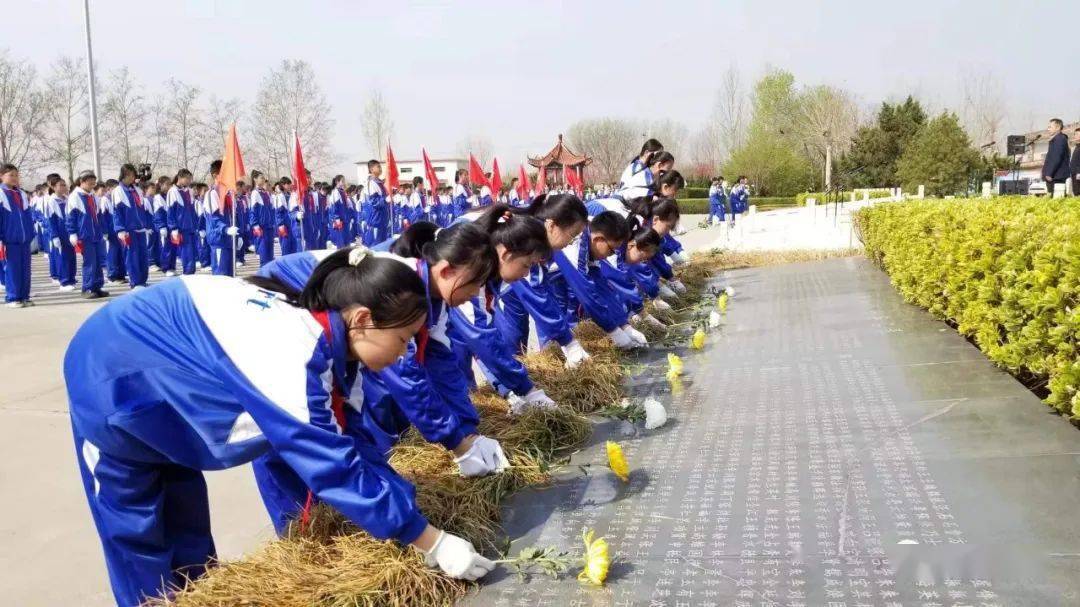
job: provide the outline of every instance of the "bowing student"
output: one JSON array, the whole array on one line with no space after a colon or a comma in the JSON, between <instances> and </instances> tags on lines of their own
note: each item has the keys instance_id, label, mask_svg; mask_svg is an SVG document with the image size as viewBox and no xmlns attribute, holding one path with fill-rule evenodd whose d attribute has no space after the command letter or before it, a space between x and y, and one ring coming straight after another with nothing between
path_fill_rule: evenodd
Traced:
<instances>
[{"instance_id":1,"label":"bowing student","mask_svg":"<svg viewBox=\"0 0 1080 607\"><path fill-rule=\"evenodd\" d=\"M5 300L8 308L21 308L34 305L30 297L31 275L31 244L37 236L32 213L29 194L20 188L20 176L18 168L14 164L5 163L0 166L0 257L5 261L4 274Z\"/></svg>"},{"instance_id":2,"label":"bowing student","mask_svg":"<svg viewBox=\"0 0 1080 607\"><path fill-rule=\"evenodd\" d=\"M104 284L103 263L106 252L104 238L103 220L99 210L98 203L93 193L96 185L96 175L90 171L85 171L76 178L76 186L69 196L66 207L65 226L69 241L75 251L82 256L82 296L87 299L98 299L109 295L102 288Z\"/></svg>"},{"instance_id":3,"label":"bowing student","mask_svg":"<svg viewBox=\"0 0 1080 607\"><path fill-rule=\"evenodd\" d=\"M59 290L63 292L75 290L76 270L76 255L73 247L69 240L66 225L66 216L67 198L70 193L67 182L57 174L53 174L48 177L48 194L46 200L46 218L49 224L50 242L50 265L55 264L57 274L60 285Z\"/></svg>"},{"instance_id":4,"label":"bowing student","mask_svg":"<svg viewBox=\"0 0 1080 607\"><path fill-rule=\"evenodd\" d=\"M270 194L266 189L268 182L266 177L262 172L255 170L251 174L254 187L250 194L249 210L248 214L255 250L259 258L260 268L274 259L275 210Z\"/></svg>"},{"instance_id":5,"label":"bowing student","mask_svg":"<svg viewBox=\"0 0 1080 607\"><path fill-rule=\"evenodd\" d=\"M645 168L630 176L628 181L622 182L617 190L612 196L627 201L656 193L656 189L654 183L656 179L662 172L671 170L675 161L674 156L669 152L661 150L649 156L649 164Z\"/></svg>"},{"instance_id":6,"label":"bowing student","mask_svg":"<svg viewBox=\"0 0 1080 607\"><path fill-rule=\"evenodd\" d=\"M580 235L573 241L553 255L551 290L567 315L572 317L580 306L581 312L591 319L607 333L617 348L628 349L647 346L648 342L644 335L629 325L628 311L603 275L599 262L611 256L631 237L629 223L619 214L612 211L604 211L592 219Z\"/></svg>"},{"instance_id":7,"label":"bowing student","mask_svg":"<svg viewBox=\"0 0 1080 607\"><path fill-rule=\"evenodd\" d=\"M550 260L546 259L531 266L526 276L503 285L495 312L494 321L503 340L515 354L523 354L528 343L531 317L536 327L538 340L542 347L554 341L562 349L568 368L575 368L590 357L574 336L564 310L550 290ZM574 195L545 195L535 197L529 207L514 210L515 214L538 220L543 224L548 244L552 251L564 248L582 232L587 222L587 213L584 204Z\"/></svg>"},{"instance_id":8,"label":"bowing student","mask_svg":"<svg viewBox=\"0 0 1080 607\"><path fill-rule=\"evenodd\" d=\"M180 169L174 178L167 195L167 226L169 230L171 243L177 252L183 275L195 274L199 226L199 215L190 189L192 174L188 169Z\"/></svg>"},{"instance_id":9,"label":"bowing student","mask_svg":"<svg viewBox=\"0 0 1080 607\"><path fill-rule=\"evenodd\" d=\"M360 370L379 371L399 358L429 313L422 282L413 270L394 260L377 258L357 249L342 249L321 262L300 294L273 279L243 281L217 276L190 276L143 290L103 308L85 321L70 343L64 361L76 455L92 517L101 539L114 597L119 605L132 607L201 575L215 555L204 471L236 467L270 452L282 460L316 501L325 501L375 538L396 540L425 552L428 563L457 578L477 579L494 567L467 542L430 525L416 504L414 487L396 473L351 418L359 413L365 390ZM168 348L144 337L158 334Z\"/></svg>"},{"instance_id":10,"label":"bowing student","mask_svg":"<svg viewBox=\"0 0 1080 607\"><path fill-rule=\"evenodd\" d=\"M144 210L145 202L135 186L136 170L133 164L125 164L121 167L118 185L112 190L111 199L113 228L118 242L123 251L125 269L131 288L145 287L148 279L149 265L146 238L147 232L152 229L146 222L147 216Z\"/></svg>"},{"instance_id":11,"label":"bowing student","mask_svg":"<svg viewBox=\"0 0 1080 607\"><path fill-rule=\"evenodd\" d=\"M156 192L153 198L153 225L157 233L157 238L160 242L160 261L159 270L163 272L167 278L175 275L177 254L177 247L170 236L169 223L169 204L167 198L172 182L168 176L160 176L156 183Z\"/></svg>"},{"instance_id":12,"label":"bowing student","mask_svg":"<svg viewBox=\"0 0 1080 607\"><path fill-rule=\"evenodd\" d=\"M636 177L640 173L652 164L652 158L664 149L663 145L655 138L650 138L644 142L638 156L634 157L621 174L620 178L614 189L619 189L625 184L631 183ZM605 194L610 195L611 191Z\"/></svg>"}]
</instances>

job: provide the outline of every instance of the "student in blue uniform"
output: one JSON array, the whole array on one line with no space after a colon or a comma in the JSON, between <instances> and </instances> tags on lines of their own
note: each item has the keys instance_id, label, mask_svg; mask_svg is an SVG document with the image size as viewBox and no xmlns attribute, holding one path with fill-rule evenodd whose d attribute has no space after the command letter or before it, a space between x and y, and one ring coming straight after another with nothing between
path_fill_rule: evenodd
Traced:
<instances>
[{"instance_id":1,"label":"student in blue uniform","mask_svg":"<svg viewBox=\"0 0 1080 607\"><path fill-rule=\"evenodd\" d=\"M190 188L192 173L186 169L180 169L174 179L167 195L167 226L169 230L171 242L177 252L183 274L187 275L194 274L196 270L196 251L198 243L199 218Z\"/></svg>"},{"instance_id":2,"label":"student in blue uniform","mask_svg":"<svg viewBox=\"0 0 1080 607\"><path fill-rule=\"evenodd\" d=\"M295 229L289 208L290 194L292 184L290 178L282 177L275 186L275 190L272 196L276 227L276 231L282 256L300 251L299 238Z\"/></svg>"},{"instance_id":3,"label":"student in blue uniform","mask_svg":"<svg viewBox=\"0 0 1080 607\"><path fill-rule=\"evenodd\" d=\"M111 191L111 200L113 227L119 246L123 249L125 269L131 288L145 287L148 279L149 263L145 238L148 227L144 224L145 216L143 212L144 202L142 196L135 186L136 170L133 164L125 164L121 167L118 185Z\"/></svg>"},{"instance_id":4,"label":"student in blue uniform","mask_svg":"<svg viewBox=\"0 0 1080 607\"><path fill-rule=\"evenodd\" d=\"M236 200L236 226L240 232L237 237L236 263L242 266L246 265L246 255L251 245L249 215L249 189L245 181L239 179L235 184Z\"/></svg>"},{"instance_id":5,"label":"student in blue uniform","mask_svg":"<svg viewBox=\"0 0 1080 607\"><path fill-rule=\"evenodd\" d=\"M333 188L328 184L321 182L316 184L314 193L316 200L316 207L318 215L317 232L317 241L319 249L326 249L329 241L329 198Z\"/></svg>"},{"instance_id":6,"label":"student in blue uniform","mask_svg":"<svg viewBox=\"0 0 1080 607\"><path fill-rule=\"evenodd\" d=\"M648 322L660 328L666 327L662 322L644 311L644 305L649 293L640 287L633 270L644 265L658 252L661 241L660 235L643 221L641 217L631 214L627 219L630 229L630 235L625 244L617 249L613 259L609 258L599 261L601 274L608 282L613 291L619 296L631 317L631 323Z\"/></svg>"},{"instance_id":7,"label":"student in blue uniform","mask_svg":"<svg viewBox=\"0 0 1080 607\"><path fill-rule=\"evenodd\" d=\"M670 171L674 165L675 159L671 153L663 150L652 154L649 158L649 164L643 169L631 175L628 181L623 182L613 196L622 200L627 201L657 193L655 184L656 178L665 171Z\"/></svg>"},{"instance_id":8,"label":"student in blue uniform","mask_svg":"<svg viewBox=\"0 0 1080 607\"><path fill-rule=\"evenodd\" d=\"M427 201L424 192L424 182L422 177L416 176L412 182L412 190L409 196L408 207L408 221L410 225L423 221L431 221L426 210Z\"/></svg>"},{"instance_id":9,"label":"student in blue uniform","mask_svg":"<svg viewBox=\"0 0 1080 607\"><path fill-rule=\"evenodd\" d=\"M650 138L644 142L638 156L632 159L621 175L617 185L616 190L621 188L625 184L630 184L634 179L639 179L638 174L642 172L652 164L652 158L664 149L662 144L654 138Z\"/></svg>"},{"instance_id":10,"label":"student in blue uniform","mask_svg":"<svg viewBox=\"0 0 1080 607\"><path fill-rule=\"evenodd\" d=\"M369 175L365 190L366 196L364 218L366 225L363 240L365 245L370 246L382 242L390 237L390 224L388 192L380 177L382 172L382 166L379 160L368 160L367 166Z\"/></svg>"},{"instance_id":11,"label":"student in blue uniform","mask_svg":"<svg viewBox=\"0 0 1080 607\"><path fill-rule=\"evenodd\" d=\"M395 362L425 319L428 310L423 284L413 271L394 260L376 258L361 250L343 249L322 262L299 295L276 281L261 279L251 283L222 277L196 276L168 282L107 305L85 321L69 345L64 363L76 453L91 513L102 541L114 595L119 606L134 606L200 574L215 554L203 471L239 466L269 452L285 461L314 499L327 502L372 536L412 545L426 553L428 562L451 576L471 580L484 576L493 566L465 540L431 527L416 505L414 488L394 471L358 425L349 423L360 411L365 387L360 379L361 368L375 372ZM162 336L158 341L145 340L149 333Z\"/></svg>"},{"instance_id":12,"label":"student in blue uniform","mask_svg":"<svg viewBox=\"0 0 1080 607\"><path fill-rule=\"evenodd\" d=\"M722 187L723 177L721 176L712 180L709 190L709 212L706 221L709 225L716 225L724 222L725 217L726 193Z\"/></svg>"},{"instance_id":13,"label":"student in blue uniform","mask_svg":"<svg viewBox=\"0 0 1080 607\"><path fill-rule=\"evenodd\" d=\"M57 174L53 174L48 177L48 196L46 200L46 216L49 223L50 243L50 263L55 258L57 272L60 285L59 291L71 291L75 290L76 270L76 262L75 251L69 240L65 225L67 198L70 192L66 181Z\"/></svg>"},{"instance_id":14,"label":"student in blue uniform","mask_svg":"<svg viewBox=\"0 0 1080 607\"><path fill-rule=\"evenodd\" d=\"M459 169L455 175L455 183L453 188L452 201L452 209L448 219L450 223L462 216L477 205L477 199L470 187L467 169Z\"/></svg>"},{"instance_id":15,"label":"student in blue uniform","mask_svg":"<svg viewBox=\"0 0 1080 607\"><path fill-rule=\"evenodd\" d=\"M4 279L6 306L13 308L20 308L34 305L30 297L31 271L31 243L36 236L29 195L20 188L20 177L18 169L15 165L5 163L0 166L0 252L5 260Z\"/></svg>"},{"instance_id":16,"label":"student in blue uniform","mask_svg":"<svg viewBox=\"0 0 1080 607\"><path fill-rule=\"evenodd\" d=\"M194 185L193 189L195 193L193 201L196 209L198 226L196 250L196 264L199 269L213 270L214 258L212 254L211 247L207 239L207 230L210 211L208 206L209 202L208 198L209 188L206 184L200 182Z\"/></svg>"},{"instance_id":17,"label":"student in blue uniform","mask_svg":"<svg viewBox=\"0 0 1080 607\"><path fill-rule=\"evenodd\" d=\"M574 337L565 312L550 290L550 273L549 260L531 266L526 277L503 286L500 296L500 304L495 311L495 323L505 343L517 354L523 353L527 346L530 329L529 317L536 324L538 341L542 347L551 342L557 343L563 351L568 368L574 368L589 358L589 355ZM515 210L515 213L534 218L543 223L549 246L553 251L562 249L581 234L587 223L587 214L584 204L573 194L539 195L527 208Z\"/></svg>"},{"instance_id":18,"label":"student in blue uniform","mask_svg":"<svg viewBox=\"0 0 1080 607\"><path fill-rule=\"evenodd\" d=\"M143 239L146 243L148 260L149 264L161 271L162 264L161 253L161 242L158 229L155 223L155 200L158 193L157 184L151 181L145 184L142 199L143 204L139 212L144 224Z\"/></svg>"},{"instance_id":19,"label":"student in blue uniform","mask_svg":"<svg viewBox=\"0 0 1080 607\"><path fill-rule=\"evenodd\" d=\"M97 202L93 194L96 184L96 175L89 171L85 171L76 178L76 187L68 197L66 208L65 228L74 251L82 255L82 297L89 299L97 299L108 296L108 292L102 290L104 279L102 268L105 254L104 231L102 225L102 219Z\"/></svg>"},{"instance_id":20,"label":"student in blue uniform","mask_svg":"<svg viewBox=\"0 0 1080 607\"><path fill-rule=\"evenodd\" d=\"M274 238L276 227L275 212L270 193L265 189L268 182L264 174L256 170L251 173L254 188L250 193L249 214L249 222L256 252L259 258L260 267L264 266L272 261L274 257Z\"/></svg>"},{"instance_id":21,"label":"student in blue uniform","mask_svg":"<svg viewBox=\"0 0 1080 607\"><path fill-rule=\"evenodd\" d=\"M127 282L126 270L124 260L124 252L115 227L112 193L118 185L118 181L110 179L104 182L99 182L95 189L96 201L100 210L106 245L106 255L104 259L106 280L112 285L120 285Z\"/></svg>"},{"instance_id":22,"label":"student in blue uniform","mask_svg":"<svg viewBox=\"0 0 1080 607\"><path fill-rule=\"evenodd\" d=\"M749 205L749 197L750 191L746 176L739 176L736 184L732 187L729 198L731 217L729 223L730 227L735 225L735 216L747 212Z\"/></svg>"},{"instance_id":23,"label":"student in blue uniform","mask_svg":"<svg viewBox=\"0 0 1080 607\"><path fill-rule=\"evenodd\" d=\"M221 171L222 161L216 160L211 163L210 172L212 179L205 198L207 207L207 218L206 239L211 248L212 261L211 268L215 275L235 276L234 252L240 232L238 226L232 222L238 211L235 207L235 192L229 191L222 197L217 189L217 178Z\"/></svg>"},{"instance_id":24,"label":"student in blue uniform","mask_svg":"<svg viewBox=\"0 0 1080 607\"><path fill-rule=\"evenodd\" d=\"M289 209L293 228L300 239L300 250L309 251L324 248L318 246L318 233L317 227L318 216L315 205L314 194L310 186L304 191L294 190L290 196Z\"/></svg>"},{"instance_id":25,"label":"student in blue uniform","mask_svg":"<svg viewBox=\"0 0 1080 607\"><path fill-rule=\"evenodd\" d=\"M170 236L168 221L169 204L167 200L167 195L172 183L168 176L160 176L157 181L156 193L153 199L153 225L157 233L157 238L160 242L160 261L159 270L165 273L167 277L175 275L176 265L177 249Z\"/></svg>"},{"instance_id":26,"label":"student in blue uniform","mask_svg":"<svg viewBox=\"0 0 1080 607\"><path fill-rule=\"evenodd\" d=\"M475 386L472 368L474 356L491 385L502 395L510 399L512 412L518 412L533 406L554 406L554 402L540 389L534 386L524 365L516 359L514 346L502 338L494 319L496 310L501 306L501 297L511 284L527 276L531 268L550 257L551 249L544 223L538 219L524 214L515 214L508 205L498 203L472 219L473 214L466 215L464 219L470 219L488 233L499 259L499 271L484 286L479 295L468 302L450 309L449 336L465 377ZM431 233L434 238L435 224L424 224L431 227Z\"/></svg>"},{"instance_id":27,"label":"student in blue uniform","mask_svg":"<svg viewBox=\"0 0 1080 607\"><path fill-rule=\"evenodd\" d=\"M329 197L328 220L328 238L335 248L341 248L352 242L349 234L351 205L345 188L344 175L336 175L333 180Z\"/></svg>"},{"instance_id":28,"label":"student in blue uniform","mask_svg":"<svg viewBox=\"0 0 1080 607\"><path fill-rule=\"evenodd\" d=\"M602 274L599 261L612 256L630 237L630 224L616 212L605 211L592 219L581 235L567 246L554 253L551 268L553 275L551 285L553 294L567 314L572 316L580 307L580 313L590 318L608 334L617 348L628 349L647 346L648 342L644 335L629 325L627 310Z\"/></svg>"}]
</instances>

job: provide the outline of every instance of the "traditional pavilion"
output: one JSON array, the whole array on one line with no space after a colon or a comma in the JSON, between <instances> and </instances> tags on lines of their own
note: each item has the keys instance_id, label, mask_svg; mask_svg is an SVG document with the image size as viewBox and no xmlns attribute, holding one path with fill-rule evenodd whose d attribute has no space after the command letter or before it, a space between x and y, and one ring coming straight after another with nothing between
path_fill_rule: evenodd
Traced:
<instances>
[{"instance_id":1,"label":"traditional pavilion","mask_svg":"<svg viewBox=\"0 0 1080 607\"><path fill-rule=\"evenodd\" d=\"M545 181L548 185L566 186L563 172L564 166L576 172L580 180L584 183L584 170L592 161L592 157L576 154L564 145L563 135L559 133L557 143L548 153L541 157L528 157L528 163L539 171L544 171Z\"/></svg>"}]
</instances>

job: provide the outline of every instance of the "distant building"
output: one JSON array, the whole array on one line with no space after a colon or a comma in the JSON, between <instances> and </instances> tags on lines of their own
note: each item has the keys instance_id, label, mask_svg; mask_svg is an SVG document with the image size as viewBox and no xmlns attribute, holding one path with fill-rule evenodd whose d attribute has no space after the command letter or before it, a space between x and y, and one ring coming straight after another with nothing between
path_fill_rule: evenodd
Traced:
<instances>
[{"instance_id":1,"label":"distant building","mask_svg":"<svg viewBox=\"0 0 1080 607\"><path fill-rule=\"evenodd\" d=\"M457 170L469 168L467 159L453 158L431 160L432 167L441 185L452 185L454 181L454 176ZM417 176L424 178L426 188L432 187L427 182L422 158L413 160L397 160L399 176L401 183L410 182ZM357 170L357 184L365 185L368 179L367 160L356 162ZM387 169L384 161L382 177L385 181L387 174Z\"/></svg>"}]
</instances>

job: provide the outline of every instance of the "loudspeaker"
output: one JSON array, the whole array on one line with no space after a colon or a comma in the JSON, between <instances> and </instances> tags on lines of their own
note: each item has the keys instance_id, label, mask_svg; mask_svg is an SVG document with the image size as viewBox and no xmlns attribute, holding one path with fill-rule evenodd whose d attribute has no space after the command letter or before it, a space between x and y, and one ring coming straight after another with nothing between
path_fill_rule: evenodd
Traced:
<instances>
[{"instance_id":1,"label":"loudspeaker","mask_svg":"<svg viewBox=\"0 0 1080 607\"><path fill-rule=\"evenodd\" d=\"M1007 148L1006 155L1011 156L1023 155L1026 150L1026 139L1024 135L1009 135L1007 138Z\"/></svg>"},{"instance_id":2,"label":"loudspeaker","mask_svg":"<svg viewBox=\"0 0 1080 607\"><path fill-rule=\"evenodd\" d=\"M1004 195L1027 195L1029 187L1030 181L1029 179L1021 179L1019 180L1001 180L999 183L999 194Z\"/></svg>"}]
</instances>

